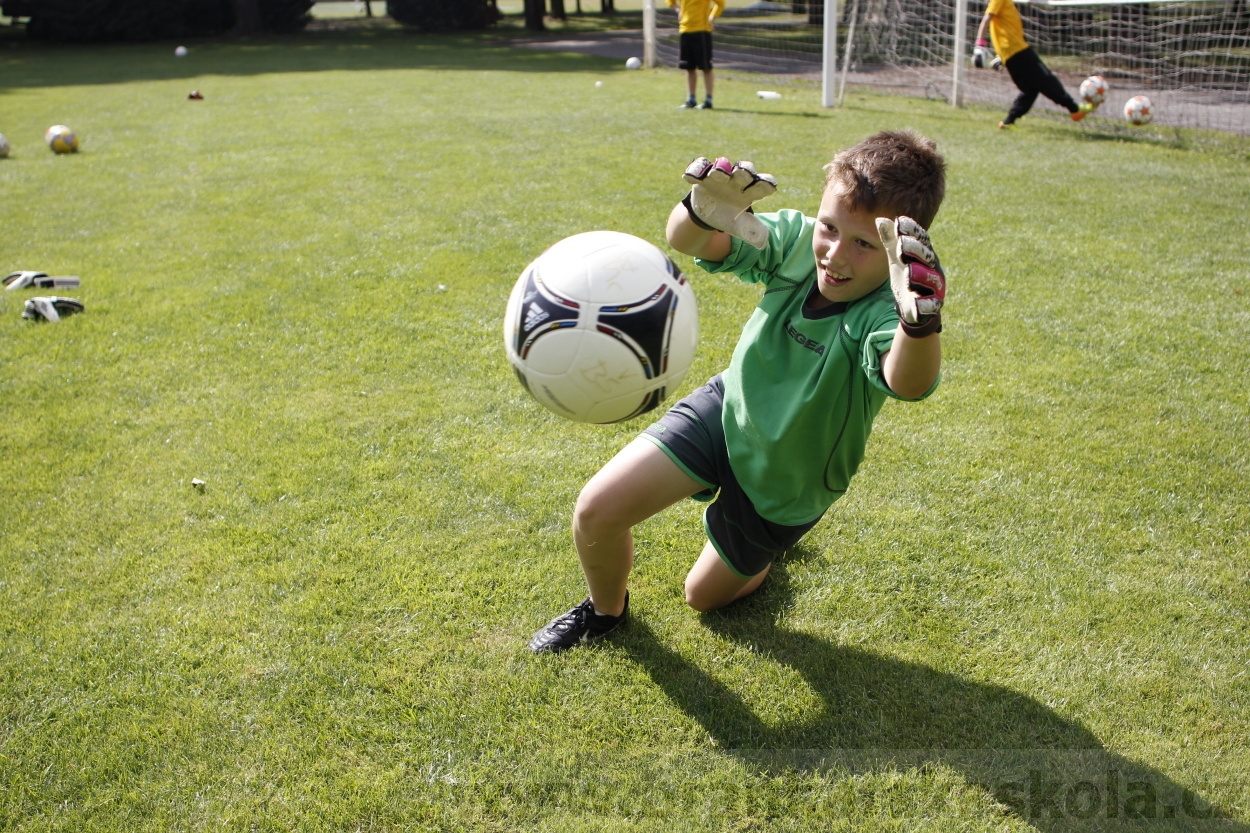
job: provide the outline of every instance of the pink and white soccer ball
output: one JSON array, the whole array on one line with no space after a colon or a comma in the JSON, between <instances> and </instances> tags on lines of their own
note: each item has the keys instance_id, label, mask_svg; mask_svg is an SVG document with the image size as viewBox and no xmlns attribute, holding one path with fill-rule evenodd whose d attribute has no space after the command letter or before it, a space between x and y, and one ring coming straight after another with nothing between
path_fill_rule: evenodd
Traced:
<instances>
[{"instance_id":1,"label":"pink and white soccer ball","mask_svg":"<svg viewBox=\"0 0 1250 833\"><path fill-rule=\"evenodd\" d=\"M1095 75L1089 77L1082 82L1079 89L1079 93L1082 99L1092 105L1096 106L1101 104L1105 99L1109 88L1107 83L1101 76Z\"/></svg>"},{"instance_id":2,"label":"pink and white soccer ball","mask_svg":"<svg viewBox=\"0 0 1250 833\"><path fill-rule=\"evenodd\" d=\"M1147 124L1153 119L1152 105L1150 99L1143 95L1137 95L1129 99L1124 106L1124 113L1127 120L1131 123L1139 126Z\"/></svg>"}]
</instances>

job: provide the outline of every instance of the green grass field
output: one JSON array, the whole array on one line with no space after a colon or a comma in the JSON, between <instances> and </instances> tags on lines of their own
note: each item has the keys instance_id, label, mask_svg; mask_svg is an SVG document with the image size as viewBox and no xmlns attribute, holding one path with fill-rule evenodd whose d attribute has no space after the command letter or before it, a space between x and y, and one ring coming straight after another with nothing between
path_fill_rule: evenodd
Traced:
<instances>
[{"instance_id":1,"label":"green grass field","mask_svg":"<svg viewBox=\"0 0 1250 833\"><path fill-rule=\"evenodd\" d=\"M27 290L0 296L0 830L889 831L1250 830L1249 528L1250 524L1249 157L1243 148L1121 138L1039 117L1004 136L996 113L909 99L850 95L843 110L820 110L818 90L791 86L780 103L755 98L763 80L725 74L712 112L676 112L684 81L674 69L626 73L617 61L508 48L487 38L425 38L380 29L237 43L198 43L179 61L168 44L66 48L0 47L0 126L14 150L0 165L0 268L81 275L85 314L44 326L20 319ZM552 659L527 654L528 636L585 594L567 528L582 483L647 423L598 428L559 421L527 398L505 362L500 321L513 279L546 245L581 230L619 229L663 245L663 219L685 190L678 173L697 154L753 159L782 184L771 206L815 210L825 161L869 132L906 125L936 138L950 162L948 200L931 232L950 276L943 385L927 403L886 405L853 488L747 602L703 617L684 607L680 581L702 542L697 504L680 505L639 527L631 625L607 642ZM692 275L702 314L700 351L682 394L724 367L758 292L676 258ZM54 122L77 129L83 152L57 158L41 142Z\"/></svg>"}]
</instances>

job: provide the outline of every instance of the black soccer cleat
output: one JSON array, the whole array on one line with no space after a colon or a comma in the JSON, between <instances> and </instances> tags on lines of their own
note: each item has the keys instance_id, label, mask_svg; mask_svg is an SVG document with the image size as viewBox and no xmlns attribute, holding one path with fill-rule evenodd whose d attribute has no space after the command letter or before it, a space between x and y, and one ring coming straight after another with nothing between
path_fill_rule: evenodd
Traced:
<instances>
[{"instance_id":1,"label":"black soccer cleat","mask_svg":"<svg viewBox=\"0 0 1250 833\"><path fill-rule=\"evenodd\" d=\"M583 642L602 638L624 623L628 615L629 597L627 592L624 608L619 616L597 615L589 597L566 613L555 618L535 634L527 646L534 653L555 653L575 647Z\"/></svg>"}]
</instances>

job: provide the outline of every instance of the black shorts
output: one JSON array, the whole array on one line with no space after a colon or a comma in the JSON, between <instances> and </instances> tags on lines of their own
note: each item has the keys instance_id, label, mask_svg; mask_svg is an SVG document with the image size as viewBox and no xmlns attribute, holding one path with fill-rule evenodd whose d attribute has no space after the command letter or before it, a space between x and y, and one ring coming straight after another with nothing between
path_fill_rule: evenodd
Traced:
<instances>
[{"instance_id":1,"label":"black shorts","mask_svg":"<svg viewBox=\"0 0 1250 833\"><path fill-rule=\"evenodd\" d=\"M679 39L680 50L678 68L686 70L709 70L713 68L712 57L713 53L712 44L712 33L708 31L681 33Z\"/></svg>"},{"instance_id":2,"label":"black shorts","mask_svg":"<svg viewBox=\"0 0 1250 833\"><path fill-rule=\"evenodd\" d=\"M709 488L693 496L697 500L714 500L704 512L704 524L708 539L728 566L741 577L751 577L761 572L781 553L795 545L820 519L798 526L777 524L760 516L738 482L730 465L721 419L724 396L723 381L718 374L706 384L678 402L658 421L646 429L643 435L662 449L683 471Z\"/></svg>"}]
</instances>

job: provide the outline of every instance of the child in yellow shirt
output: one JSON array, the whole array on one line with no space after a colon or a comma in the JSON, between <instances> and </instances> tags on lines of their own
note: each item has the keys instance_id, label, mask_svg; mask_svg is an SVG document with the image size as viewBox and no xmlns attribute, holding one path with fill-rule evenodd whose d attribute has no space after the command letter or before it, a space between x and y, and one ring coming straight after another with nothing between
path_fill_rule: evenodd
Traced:
<instances>
[{"instance_id":1,"label":"child in yellow shirt","mask_svg":"<svg viewBox=\"0 0 1250 833\"><path fill-rule=\"evenodd\" d=\"M680 53L678 67L687 71L688 97L680 109L713 109L713 92L712 33L715 18L724 11L724 0L667 0L669 8L677 8L679 16ZM705 99L701 106L696 104L697 74L701 69L704 75Z\"/></svg>"},{"instance_id":2,"label":"child in yellow shirt","mask_svg":"<svg viewBox=\"0 0 1250 833\"><path fill-rule=\"evenodd\" d=\"M1094 109L1094 105L1077 103L1063 86L1062 82L1048 69L1025 39L1021 17L1012 0L990 0L978 30L973 62L978 69L990 66L997 70L1005 66L1020 92L1005 118L997 126L1006 130L1031 109L1039 93L1068 110L1073 121L1079 121ZM997 59L992 58L986 36L987 28L992 40Z\"/></svg>"}]
</instances>

